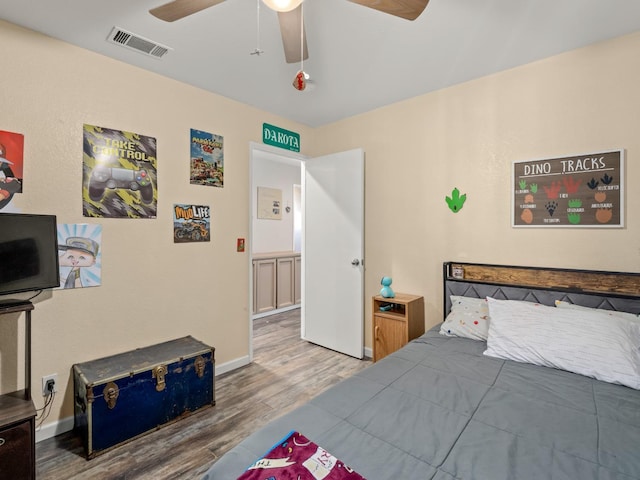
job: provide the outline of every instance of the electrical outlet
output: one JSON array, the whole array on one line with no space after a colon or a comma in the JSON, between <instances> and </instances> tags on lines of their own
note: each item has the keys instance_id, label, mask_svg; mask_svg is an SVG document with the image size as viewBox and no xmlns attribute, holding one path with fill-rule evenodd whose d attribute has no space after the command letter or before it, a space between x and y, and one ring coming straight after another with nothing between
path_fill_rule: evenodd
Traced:
<instances>
[{"instance_id":1,"label":"electrical outlet","mask_svg":"<svg viewBox=\"0 0 640 480\"><path fill-rule=\"evenodd\" d=\"M57 374L51 374L42 377L42 395L45 397L54 392L57 392Z\"/></svg>"}]
</instances>

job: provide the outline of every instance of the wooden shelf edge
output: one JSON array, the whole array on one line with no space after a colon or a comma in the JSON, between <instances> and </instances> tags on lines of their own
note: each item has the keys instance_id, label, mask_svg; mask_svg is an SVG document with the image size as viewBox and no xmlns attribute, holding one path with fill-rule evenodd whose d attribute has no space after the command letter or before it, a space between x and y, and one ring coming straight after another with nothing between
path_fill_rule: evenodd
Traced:
<instances>
[{"instance_id":1,"label":"wooden shelf edge","mask_svg":"<svg viewBox=\"0 0 640 480\"><path fill-rule=\"evenodd\" d=\"M374 316L384 318L400 321L407 321L406 315L404 314L390 312L380 311L375 311L373 314Z\"/></svg>"},{"instance_id":2,"label":"wooden shelf edge","mask_svg":"<svg viewBox=\"0 0 640 480\"><path fill-rule=\"evenodd\" d=\"M19 391L1 395L0 396L0 425L4 426L22 421L36 416L36 412L34 404L31 399L24 399L24 391Z\"/></svg>"}]
</instances>

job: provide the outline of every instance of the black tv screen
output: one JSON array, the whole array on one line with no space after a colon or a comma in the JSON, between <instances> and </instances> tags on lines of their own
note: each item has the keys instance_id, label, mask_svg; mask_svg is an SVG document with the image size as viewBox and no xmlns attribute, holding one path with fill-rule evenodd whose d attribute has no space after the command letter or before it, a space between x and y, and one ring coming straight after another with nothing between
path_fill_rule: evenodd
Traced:
<instances>
[{"instance_id":1,"label":"black tv screen","mask_svg":"<svg viewBox=\"0 0 640 480\"><path fill-rule=\"evenodd\" d=\"M0 213L0 296L29 291L35 291L59 286L59 269L57 235L56 216L50 215Z\"/></svg>"}]
</instances>

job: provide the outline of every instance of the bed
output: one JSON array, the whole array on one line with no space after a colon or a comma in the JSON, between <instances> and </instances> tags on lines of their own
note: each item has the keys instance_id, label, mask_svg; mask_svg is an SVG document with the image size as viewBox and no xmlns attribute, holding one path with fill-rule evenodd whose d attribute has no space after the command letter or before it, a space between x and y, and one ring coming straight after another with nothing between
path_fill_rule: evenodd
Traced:
<instances>
[{"instance_id":1,"label":"bed","mask_svg":"<svg viewBox=\"0 0 640 480\"><path fill-rule=\"evenodd\" d=\"M297 409L273 421L245 439L216 462L205 474L205 480L234 480L292 430L301 433L369 480L465 479L496 480L504 479L603 480L640 479L640 390L624 385L640 381L640 349L635 347L640 339L640 274L503 266L448 262L443 265L443 297L445 321L397 351L342 382ZM613 358L613 364L600 368L600 358L596 356L597 364L584 374L528 363L526 358L516 360L500 358L499 334L530 355L526 341L551 324L539 348L544 350L560 338L562 347L550 353L551 357L559 352L580 369L594 360L587 358L591 352L604 348L606 365ZM467 308L461 318L454 318L458 305L468 301L488 303L491 314L487 340L449 331L449 325L471 329L481 324L472 319L479 311ZM531 333L509 332L511 325L523 323L510 307L530 309L533 316L525 319ZM583 341L580 331L565 332L558 322L573 322L573 328L598 332L594 339ZM621 352L613 352L619 327L623 338ZM596 379L612 374L616 378L607 381ZM265 471L261 478L278 478ZM492 348L497 357L484 354ZM590 346L592 341L606 344ZM535 346L533 355L541 355Z\"/></svg>"}]
</instances>

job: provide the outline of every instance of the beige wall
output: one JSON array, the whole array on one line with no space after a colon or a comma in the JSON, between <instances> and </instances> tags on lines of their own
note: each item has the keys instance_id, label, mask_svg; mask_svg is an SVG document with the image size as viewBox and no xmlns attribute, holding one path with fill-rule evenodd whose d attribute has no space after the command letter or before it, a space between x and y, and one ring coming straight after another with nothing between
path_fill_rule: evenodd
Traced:
<instances>
[{"instance_id":1,"label":"beige wall","mask_svg":"<svg viewBox=\"0 0 640 480\"><path fill-rule=\"evenodd\" d=\"M293 205L294 185L301 185L301 170L300 161L296 161L295 164L286 163L270 155L265 155L259 151L255 151L252 166L252 253L258 253L294 251L294 216ZM258 200L257 189L261 187L277 189L281 191L281 220L258 218ZM286 211L286 206L290 207L290 212Z\"/></svg>"},{"instance_id":2,"label":"beige wall","mask_svg":"<svg viewBox=\"0 0 640 480\"><path fill-rule=\"evenodd\" d=\"M150 135L158 139L159 212L156 220L103 220L103 285L97 288L57 292L35 306L33 341L33 379L38 390L42 374L59 373L61 389L49 422L74 415L69 372L74 363L188 334L216 346L218 363L231 362L248 354L248 256L235 252L235 238L249 235L249 141L260 142L263 121L301 132L304 153L317 155L358 147L366 151L366 297L378 292L381 275L392 275L395 290L425 295L429 326L441 319L441 264L445 260L634 271L640 271L639 223L640 193L633 187L640 183L640 93L639 34L590 47L403 102L314 130L0 21L0 57L4 62L0 79L1 129L25 133L25 192L13 202L22 212L55 213L61 223L94 222L81 216L82 123L88 123ZM593 152L613 148L627 149L627 229L511 229L509 217L511 161ZM193 127L225 135L225 188L215 189L188 185L188 129ZM211 244L173 245L171 235L171 204L188 202L213 206L213 234ZM443 200L455 186L469 197L462 211L453 215ZM367 300L366 344L370 346L370 306ZM0 353L18 349L18 339Z\"/></svg>"},{"instance_id":3,"label":"beige wall","mask_svg":"<svg viewBox=\"0 0 640 480\"><path fill-rule=\"evenodd\" d=\"M37 302L33 317L33 385L36 390L36 406L41 408L40 377L58 372L60 390L47 423L73 416L71 364L187 335L215 346L218 365L248 356L249 282L248 253L236 253L236 238L249 236L249 142L261 142L263 121L299 132L303 140L309 136L309 128L267 113L0 21L0 57L3 63L0 78L0 129L25 134L24 194L14 196L13 205L22 212L56 214L60 223L101 223L103 227L103 255L102 286L71 291L53 291L52 298ZM130 131L155 137L158 145L158 219L94 219L82 217L82 131L84 123ZM189 128L196 128L225 136L225 185L222 189L189 185ZM212 235L210 243L173 244L171 207L175 203L192 203L212 206ZM2 390L12 388L4 382L22 378L20 373L12 376L6 365L16 351L20 354L20 338L0 340L0 356L5 364ZM15 327L1 331L19 338Z\"/></svg>"},{"instance_id":4,"label":"beige wall","mask_svg":"<svg viewBox=\"0 0 640 480\"><path fill-rule=\"evenodd\" d=\"M640 272L640 139L640 33L571 52L402 102L315 130L316 155L362 146L366 153L366 295L379 292L382 275L392 275L395 291L425 295L427 322L430 326L442 320L441 264L448 260L488 263L628 271ZM512 161L596 152L621 148L626 149L626 229L515 229L510 226L510 170ZM462 210L452 214L444 200L455 186L468 197ZM370 301L366 302L366 345L371 345Z\"/></svg>"}]
</instances>

